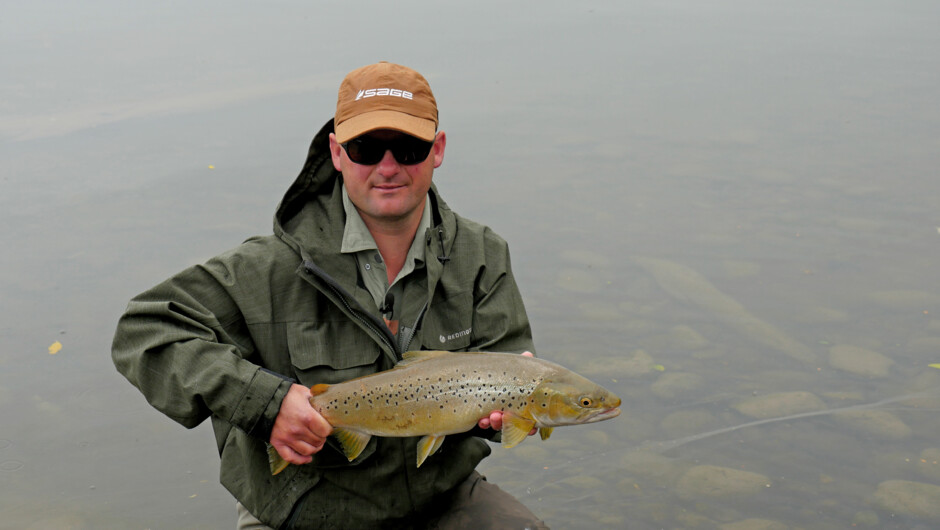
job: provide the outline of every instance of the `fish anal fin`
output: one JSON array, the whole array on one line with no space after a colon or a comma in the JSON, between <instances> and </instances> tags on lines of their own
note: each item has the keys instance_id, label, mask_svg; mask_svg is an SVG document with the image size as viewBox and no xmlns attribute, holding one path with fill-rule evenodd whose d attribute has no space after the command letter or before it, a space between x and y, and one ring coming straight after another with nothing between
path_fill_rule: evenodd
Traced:
<instances>
[{"instance_id":1,"label":"fish anal fin","mask_svg":"<svg viewBox=\"0 0 940 530\"><path fill-rule=\"evenodd\" d=\"M362 453L371 438L371 435L342 428L334 428L332 434L339 442L345 455L349 461L352 461Z\"/></svg>"},{"instance_id":2,"label":"fish anal fin","mask_svg":"<svg viewBox=\"0 0 940 530\"><path fill-rule=\"evenodd\" d=\"M541 427L543 428L539 428L539 433L542 441L549 439L553 431L553 427Z\"/></svg>"},{"instance_id":3,"label":"fish anal fin","mask_svg":"<svg viewBox=\"0 0 940 530\"><path fill-rule=\"evenodd\" d=\"M440 447L445 439L445 435L438 436L430 435L426 435L420 439L417 445L417 467L420 467L427 457L435 453Z\"/></svg>"},{"instance_id":4,"label":"fish anal fin","mask_svg":"<svg viewBox=\"0 0 940 530\"><path fill-rule=\"evenodd\" d=\"M327 391L330 385L326 384L316 384L310 388L310 392L311 396L316 396L321 394Z\"/></svg>"},{"instance_id":5,"label":"fish anal fin","mask_svg":"<svg viewBox=\"0 0 940 530\"><path fill-rule=\"evenodd\" d=\"M286 469L289 463L281 457L275 448L269 443L267 443L267 451L271 473L272 475L276 475L285 469Z\"/></svg>"},{"instance_id":6,"label":"fish anal fin","mask_svg":"<svg viewBox=\"0 0 940 530\"><path fill-rule=\"evenodd\" d=\"M502 445L507 448L511 448L520 443L525 439L532 430L535 425L535 421L515 414L504 412L502 419Z\"/></svg>"}]
</instances>

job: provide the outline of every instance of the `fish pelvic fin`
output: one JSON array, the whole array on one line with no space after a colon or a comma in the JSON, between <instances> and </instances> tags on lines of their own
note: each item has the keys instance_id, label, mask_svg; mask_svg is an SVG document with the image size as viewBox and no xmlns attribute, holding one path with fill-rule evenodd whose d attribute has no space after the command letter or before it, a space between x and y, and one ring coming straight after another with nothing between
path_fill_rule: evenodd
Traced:
<instances>
[{"instance_id":1,"label":"fish pelvic fin","mask_svg":"<svg viewBox=\"0 0 940 530\"><path fill-rule=\"evenodd\" d=\"M420 467L427 457L435 453L440 447L445 439L444 435L439 436L427 435L420 439L417 445L417 467Z\"/></svg>"},{"instance_id":2,"label":"fish pelvic fin","mask_svg":"<svg viewBox=\"0 0 940 530\"><path fill-rule=\"evenodd\" d=\"M352 461L362 453L371 438L371 435L341 428L334 428L332 434L339 442L345 455L349 461Z\"/></svg>"},{"instance_id":3,"label":"fish pelvic fin","mask_svg":"<svg viewBox=\"0 0 940 530\"><path fill-rule=\"evenodd\" d=\"M532 430L535 425L535 421L518 415L504 412L502 420L502 445L507 448L511 448L520 443L524 440Z\"/></svg>"},{"instance_id":4,"label":"fish pelvic fin","mask_svg":"<svg viewBox=\"0 0 940 530\"><path fill-rule=\"evenodd\" d=\"M553 427L541 427L543 428L539 428L539 433L542 441L549 439L553 431Z\"/></svg>"},{"instance_id":5,"label":"fish pelvic fin","mask_svg":"<svg viewBox=\"0 0 940 530\"><path fill-rule=\"evenodd\" d=\"M289 463L281 457L274 447L270 443L266 443L270 469L272 475L276 475L288 467Z\"/></svg>"}]
</instances>

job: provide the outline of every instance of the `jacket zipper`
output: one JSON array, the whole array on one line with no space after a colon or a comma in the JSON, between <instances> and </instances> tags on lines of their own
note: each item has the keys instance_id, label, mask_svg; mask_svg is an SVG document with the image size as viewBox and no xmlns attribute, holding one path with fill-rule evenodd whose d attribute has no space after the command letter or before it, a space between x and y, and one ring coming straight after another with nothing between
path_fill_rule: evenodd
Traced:
<instances>
[{"instance_id":1,"label":"jacket zipper","mask_svg":"<svg viewBox=\"0 0 940 530\"><path fill-rule=\"evenodd\" d=\"M397 359L401 358L401 352L397 346L397 342L394 337L384 324L378 320L375 316L352 306L348 300L352 297L346 290L315 264L308 260L303 261L304 268L308 273L316 276L325 282L339 299L349 314L375 335L379 337L384 345L395 355Z\"/></svg>"}]
</instances>

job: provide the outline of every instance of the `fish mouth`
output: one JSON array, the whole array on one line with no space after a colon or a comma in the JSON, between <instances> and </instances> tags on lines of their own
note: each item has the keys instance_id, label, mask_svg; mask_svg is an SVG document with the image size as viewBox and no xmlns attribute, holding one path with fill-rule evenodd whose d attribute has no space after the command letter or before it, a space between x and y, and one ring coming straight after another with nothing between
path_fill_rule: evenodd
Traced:
<instances>
[{"instance_id":1,"label":"fish mouth","mask_svg":"<svg viewBox=\"0 0 940 530\"><path fill-rule=\"evenodd\" d=\"M613 418L619 416L622 410L618 407L614 407L612 408L603 410L598 412L589 418L585 423L590 423L597 422Z\"/></svg>"}]
</instances>

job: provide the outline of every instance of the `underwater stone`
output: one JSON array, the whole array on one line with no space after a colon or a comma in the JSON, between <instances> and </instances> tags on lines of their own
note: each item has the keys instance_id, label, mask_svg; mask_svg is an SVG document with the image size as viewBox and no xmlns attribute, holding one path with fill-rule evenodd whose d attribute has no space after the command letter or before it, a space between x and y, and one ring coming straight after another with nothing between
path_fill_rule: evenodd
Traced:
<instances>
[{"instance_id":1,"label":"underwater stone","mask_svg":"<svg viewBox=\"0 0 940 530\"><path fill-rule=\"evenodd\" d=\"M893 515L897 515L916 518L931 522L940 522L940 486L924 483L900 480L888 480L879 484L873 498L873 504L878 508Z\"/></svg>"},{"instance_id":2,"label":"underwater stone","mask_svg":"<svg viewBox=\"0 0 940 530\"><path fill-rule=\"evenodd\" d=\"M711 465L699 465L692 468L681 477L677 485L676 491L680 498L688 500L692 499L707 498L719 499L724 498L752 496L766 489L771 482L767 477L756 473Z\"/></svg>"},{"instance_id":3,"label":"underwater stone","mask_svg":"<svg viewBox=\"0 0 940 530\"><path fill-rule=\"evenodd\" d=\"M884 440L897 441L910 438L912 434L911 428L891 412L879 410L850 410L833 413L833 418L839 423L861 434Z\"/></svg>"},{"instance_id":4,"label":"underwater stone","mask_svg":"<svg viewBox=\"0 0 940 530\"><path fill-rule=\"evenodd\" d=\"M789 526L780 522L764 519L753 518L731 523L719 525L719 530L789 530Z\"/></svg>"},{"instance_id":5,"label":"underwater stone","mask_svg":"<svg viewBox=\"0 0 940 530\"><path fill-rule=\"evenodd\" d=\"M891 359L877 352L863 348L849 345L837 345L830 348L829 362L832 367L838 369L858 375L869 377L885 377L889 375L890 367L895 363Z\"/></svg>"},{"instance_id":6,"label":"underwater stone","mask_svg":"<svg viewBox=\"0 0 940 530\"><path fill-rule=\"evenodd\" d=\"M766 419L822 410L825 406L822 400L810 392L800 391L769 394L750 398L736 404L732 407L742 414L757 419Z\"/></svg>"}]
</instances>

